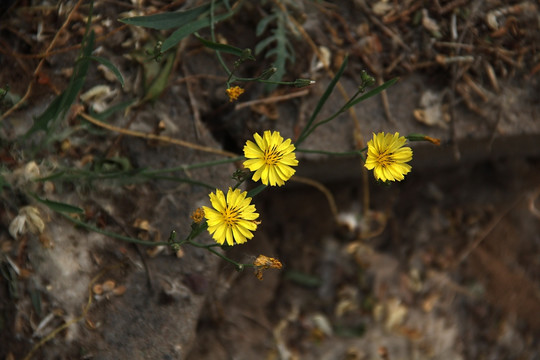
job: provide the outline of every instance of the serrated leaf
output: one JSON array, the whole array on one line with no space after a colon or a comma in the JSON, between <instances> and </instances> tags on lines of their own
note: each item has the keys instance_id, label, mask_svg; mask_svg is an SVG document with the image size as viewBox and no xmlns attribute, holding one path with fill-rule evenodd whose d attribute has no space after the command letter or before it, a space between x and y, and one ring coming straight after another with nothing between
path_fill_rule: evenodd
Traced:
<instances>
[{"instance_id":1,"label":"serrated leaf","mask_svg":"<svg viewBox=\"0 0 540 360\"><path fill-rule=\"evenodd\" d=\"M164 13L145 16L140 16L122 19L118 20L127 24L160 30L164 30L179 27L196 19L201 15L210 10L210 3L185 11Z\"/></svg>"},{"instance_id":2,"label":"serrated leaf","mask_svg":"<svg viewBox=\"0 0 540 360\"><path fill-rule=\"evenodd\" d=\"M256 30L256 36L260 36L266 29L270 23L271 22L276 19L276 15L274 12L274 14L267 16L261 19L257 25Z\"/></svg>"},{"instance_id":3,"label":"serrated leaf","mask_svg":"<svg viewBox=\"0 0 540 360\"><path fill-rule=\"evenodd\" d=\"M255 47L255 52L256 54L260 54L266 47L274 41L276 40L275 36L269 36L269 37L265 39L258 43Z\"/></svg>"},{"instance_id":4,"label":"serrated leaf","mask_svg":"<svg viewBox=\"0 0 540 360\"><path fill-rule=\"evenodd\" d=\"M57 212L66 213L84 213L84 210L78 207L69 204L63 203L41 198L36 195L33 195L34 198L48 207L52 210Z\"/></svg>"},{"instance_id":5,"label":"serrated leaf","mask_svg":"<svg viewBox=\"0 0 540 360\"><path fill-rule=\"evenodd\" d=\"M98 62L107 67L116 77L121 84L122 88L124 87L124 80L120 72L117 67L113 64L109 60L102 57L94 56L89 57L93 60Z\"/></svg>"}]
</instances>

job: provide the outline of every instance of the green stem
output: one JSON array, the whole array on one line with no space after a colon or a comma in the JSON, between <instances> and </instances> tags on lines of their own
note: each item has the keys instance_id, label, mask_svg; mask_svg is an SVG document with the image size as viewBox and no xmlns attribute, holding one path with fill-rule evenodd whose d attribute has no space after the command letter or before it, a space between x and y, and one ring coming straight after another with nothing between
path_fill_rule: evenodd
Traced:
<instances>
[{"instance_id":1,"label":"green stem","mask_svg":"<svg viewBox=\"0 0 540 360\"><path fill-rule=\"evenodd\" d=\"M145 174L151 175L170 172L181 171L191 170L201 168L224 164L231 163L244 159L243 155L238 157L222 159L218 160L205 162L194 164L184 165L180 165L176 167L147 171L145 171Z\"/></svg>"},{"instance_id":2,"label":"green stem","mask_svg":"<svg viewBox=\"0 0 540 360\"><path fill-rule=\"evenodd\" d=\"M156 242L146 241L126 236L121 235L116 233L104 230L74 218L73 218L67 214L60 212L56 212L70 221L77 225L81 226L85 228L104 235L122 240L128 242L134 243L147 246L159 246L163 245L166 246L171 245L167 242Z\"/></svg>"},{"instance_id":3,"label":"green stem","mask_svg":"<svg viewBox=\"0 0 540 360\"><path fill-rule=\"evenodd\" d=\"M304 130L303 133L296 142L295 145L297 145L306 140L309 135L317 128L320 126L333 120L338 116L345 112L348 108L350 103L352 103L358 96L362 91L361 90L357 90L357 91L339 110L335 113L329 117L317 123L307 130Z\"/></svg>"},{"instance_id":4,"label":"green stem","mask_svg":"<svg viewBox=\"0 0 540 360\"><path fill-rule=\"evenodd\" d=\"M199 181L189 179L179 178L172 176L152 176L153 181L154 180L164 180L176 182L180 182L203 187L213 190L216 189L216 186L212 185Z\"/></svg>"},{"instance_id":5,"label":"green stem","mask_svg":"<svg viewBox=\"0 0 540 360\"><path fill-rule=\"evenodd\" d=\"M367 147L361 150L348 151L344 152L334 152L319 150L313 150L297 148L296 150L297 152L308 153L320 154L324 155L337 156L341 156L358 155L362 156L362 152L366 150L367 148Z\"/></svg>"},{"instance_id":6,"label":"green stem","mask_svg":"<svg viewBox=\"0 0 540 360\"><path fill-rule=\"evenodd\" d=\"M215 12L215 0L212 0L210 6L210 17L211 21L210 22L211 38L213 42L216 42L215 33L214 10ZM216 50L216 55L218 59L218 60L225 71L228 75L230 79L233 74L233 72L228 68L223 59L221 55L220 51Z\"/></svg>"},{"instance_id":7,"label":"green stem","mask_svg":"<svg viewBox=\"0 0 540 360\"><path fill-rule=\"evenodd\" d=\"M245 267L251 267L255 265L251 264L244 264L240 263L213 249L213 247L220 246L217 244L205 245L189 240L186 243L193 246L200 248L204 248L221 258L226 261L232 264L239 270L243 269Z\"/></svg>"},{"instance_id":8,"label":"green stem","mask_svg":"<svg viewBox=\"0 0 540 360\"><path fill-rule=\"evenodd\" d=\"M231 83L236 81L243 82L251 82L256 81L262 83L280 85L288 85L293 86L297 83L293 82L279 81L266 80L259 78L261 77L244 78L234 77L234 78L231 82Z\"/></svg>"}]
</instances>

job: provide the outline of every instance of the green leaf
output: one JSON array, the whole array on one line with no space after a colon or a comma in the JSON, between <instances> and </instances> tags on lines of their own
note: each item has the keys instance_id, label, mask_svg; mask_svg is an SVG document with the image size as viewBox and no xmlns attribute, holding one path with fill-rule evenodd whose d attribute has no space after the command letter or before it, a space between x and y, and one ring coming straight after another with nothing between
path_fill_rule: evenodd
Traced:
<instances>
[{"instance_id":1,"label":"green leaf","mask_svg":"<svg viewBox=\"0 0 540 360\"><path fill-rule=\"evenodd\" d=\"M36 179L37 181L42 182L56 180L57 178L61 178L66 172L62 170L58 172L57 172L45 177L43 177Z\"/></svg>"},{"instance_id":2,"label":"green leaf","mask_svg":"<svg viewBox=\"0 0 540 360\"><path fill-rule=\"evenodd\" d=\"M144 102L155 99L160 96L168 84L168 80L174 64L175 53L167 53L166 60L164 65L157 76L152 82L147 91L143 99L139 103L139 105Z\"/></svg>"},{"instance_id":3,"label":"green leaf","mask_svg":"<svg viewBox=\"0 0 540 360\"><path fill-rule=\"evenodd\" d=\"M320 278L315 276L311 275L298 271L293 270L289 270L285 272L285 279L290 280L295 283L306 287L315 288L321 286L322 282Z\"/></svg>"},{"instance_id":4,"label":"green leaf","mask_svg":"<svg viewBox=\"0 0 540 360\"><path fill-rule=\"evenodd\" d=\"M394 78L375 88L351 102L344 107L344 110L348 109L353 106L367 99L380 93L398 81L398 78Z\"/></svg>"},{"instance_id":5,"label":"green leaf","mask_svg":"<svg viewBox=\"0 0 540 360\"><path fill-rule=\"evenodd\" d=\"M262 184L257 187L248 191L247 196L248 197L253 197L257 195L264 190L267 186L267 185Z\"/></svg>"},{"instance_id":6,"label":"green leaf","mask_svg":"<svg viewBox=\"0 0 540 360\"><path fill-rule=\"evenodd\" d=\"M266 29L268 27L269 23L275 20L277 15L274 13L271 15L269 15L262 18L257 25L256 30L256 36L260 36Z\"/></svg>"},{"instance_id":7,"label":"green leaf","mask_svg":"<svg viewBox=\"0 0 540 360\"><path fill-rule=\"evenodd\" d=\"M112 106L105 110L100 113L97 113L92 110L90 111L90 115L95 118L99 120L104 121L109 117L115 113L115 112L123 110L131 106L134 102L134 100L128 100Z\"/></svg>"},{"instance_id":8,"label":"green leaf","mask_svg":"<svg viewBox=\"0 0 540 360\"><path fill-rule=\"evenodd\" d=\"M124 87L124 80L118 68L107 59L103 58L104 57L91 56L90 58L93 60L98 62L105 66L110 70L111 70L121 84L122 87Z\"/></svg>"},{"instance_id":9,"label":"green leaf","mask_svg":"<svg viewBox=\"0 0 540 360\"><path fill-rule=\"evenodd\" d=\"M12 186L5 180L4 176L0 173L0 195L3 191L4 187L8 188Z\"/></svg>"},{"instance_id":10,"label":"green leaf","mask_svg":"<svg viewBox=\"0 0 540 360\"><path fill-rule=\"evenodd\" d=\"M163 42L161 50L164 52L175 46L177 44L185 37L203 28L211 26L211 18L203 18L198 20L190 22L182 26L175 31ZM214 22L221 21L230 17L238 10L231 11L214 17ZM237 7L236 9L241 8Z\"/></svg>"},{"instance_id":11,"label":"green leaf","mask_svg":"<svg viewBox=\"0 0 540 360\"><path fill-rule=\"evenodd\" d=\"M281 81L286 73L286 62L294 62L295 50L288 38L288 18L286 13L282 12L275 12L271 17L272 20L276 20L276 27L271 31L272 35L262 40L256 45L255 50L257 54L269 46L270 44L275 43L273 47L266 51L265 58L275 57L273 66L277 69L273 78L277 81ZM259 23L257 31L263 32L263 31L268 25L269 20L266 20ZM272 91L276 88L277 84L266 83L264 89L268 92Z\"/></svg>"},{"instance_id":12,"label":"green leaf","mask_svg":"<svg viewBox=\"0 0 540 360\"><path fill-rule=\"evenodd\" d=\"M235 55L241 58L245 56L246 50L235 47L230 45L213 42L205 39L195 33L194 36L206 47L218 51ZM251 54L246 58L250 60L256 60Z\"/></svg>"},{"instance_id":13,"label":"green leaf","mask_svg":"<svg viewBox=\"0 0 540 360\"><path fill-rule=\"evenodd\" d=\"M122 19L118 20L127 24L160 30L164 30L182 26L196 19L210 9L210 3L185 11L164 13L146 16L140 16Z\"/></svg>"},{"instance_id":14,"label":"green leaf","mask_svg":"<svg viewBox=\"0 0 540 360\"><path fill-rule=\"evenodd\" d=\"M333 90L341 77L348 63L348 56L346 56L341 66L335 76L330 83L327 88L323 95L317 104L315 109L308 123L312 123L315 119L326 102L333 91Z\"/></svg>"},{"instance_id":15,"label":"green leaf","mask_svg":"<svg viewBox=\"0 0 540 360\"><path fill-rule=\"evenodd\" d=\"M274 36L270 36L265 39L259 42L255 47L255 52L256 54L260 54L266 47L274 41L276 41L276 39Z\"/></svg>"},{"instance_id":16,"label":"green leaf","mask_svg":"<svg viewBox=\"0 0 540 360\"><path fill-rule=\"evenodd\" d=\"M33 125L25 135L26 138L38 131L42 130L48 133L54 129L54 123L66 114L75 101L84 83L89 66L91 53L93 48L95 35L92 30L83 41L83 47L79 58L75 65L74 71L67 88L61 94L57 96L45 111L39 116L35 120Z\"/></svg>"},{"instance_id":17,"label":"green leaf","mask_svg":"<svg viewBox=\"0 0 540 360\"><path fill-rule=\"evenodd\" d=\"M42 203L51 209L51 210L62 213L84 213L84 210L78 207L74 206L68 204L40 198L36 195L34 193L33 197L38 201Z\"/></svg>"},{"instance_id":18,"label":"green leaf","mask_svg":"<svg viewBox=\"0 0 540 360\"><path fill-rule=\"evenodd\" d=\"M28 137L34 133L41 130L42 131L47 132L50 122L58 117L62 112L61 108L62 100L65 95L65 91L64 91L54 99L44 112L36 118L35 118L33 126L29 129L25 136Z\"/></svg>"},{"instance_id":19,"label":"green leaf","mask_svg":"<svg viewBox=\"0 0 540 360\"><path fill-rule=\"evenodd\" d=\"M297 141L294 143L297 148L306 138L306 136L310 130L311 126L324 105L333 91L333 90L341 77L348 63L348 56L346 56L341 66L335 76L331 81L328 86L326 90L318 102L314 111L308 122L302 132Z\"/></svg>"}]
</instances>

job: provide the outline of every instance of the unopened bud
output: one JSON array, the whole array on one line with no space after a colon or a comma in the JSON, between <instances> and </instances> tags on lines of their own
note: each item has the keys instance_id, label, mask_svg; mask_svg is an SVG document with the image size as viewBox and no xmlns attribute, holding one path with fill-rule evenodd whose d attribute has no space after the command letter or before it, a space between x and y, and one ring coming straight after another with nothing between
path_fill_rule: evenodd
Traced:
<instances>
[{"instance_id":1,"label":"unopened bud","mask_svg":"<svg viewBox=\"0 0 540 360\"><path fill-rule=\"evenodd\" d=\"M263 71L263 72L259 77L259 79L263 80L267 80L273 75L276 73L277 69L276 67L271 67L267 69Z\"/></svg>"},{"instance_id":2,"label":"unopened bud","mask_svg":"<svg viewBox=\"0 0 540 360\"><path fill-rule=\"evenodd\" d=\"M364 70L362 70L360 76L361 74L361 79L362 83L361 87L364 88L366 88L375 84L375 78L370 75Z\"/></svg>"},{"instance_id":3,"label":"unopened bud","mask_svg":"<svg viewBox=\"0 0 540 360\"><path fill-rule=\"evenodd\" d=\"M296 79L294 82L294 86L299 88L304 87L315 84L315 81L310 79Z\"/></svg>"}]
</instances>

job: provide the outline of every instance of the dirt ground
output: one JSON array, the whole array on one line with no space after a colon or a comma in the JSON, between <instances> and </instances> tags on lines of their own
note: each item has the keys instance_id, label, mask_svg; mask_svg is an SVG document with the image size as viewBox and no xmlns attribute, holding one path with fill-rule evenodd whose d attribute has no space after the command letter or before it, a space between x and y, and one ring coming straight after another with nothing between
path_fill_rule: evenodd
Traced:
<instances>
[{"instance_id":1,"label":"dirt ground","mask_svg":"<svg viewBox=\"0 0 540 360\"><path fill-rule=\"evenodd\" d=\"M213 54L192 37L184 39L171 59L172 70L161 96L109 117L106 122L120 128L162 135L237 154L254 132L277 128L284 137L296 138L346 53L350 63L340 82L347 94L353 94L364 69L381 83L397 76L401 79L382 96L373 97L315 132L301 147L338 152L358 148L375 132L421 133L442 139L442 146L413 142L413 169L404 181L385 187L363 171L360 158L299 153L298 177L282 188L267 189L254 199L262 222L253 240L227 251L227 256L249 264L259 253L280 259L283 270L267 270L260 282L249 269L238 273L232 265L201 249L186 247L179 254L168 248L137 245L81 228L36 202L30 194L84 208L82 220L102 230L145 240L166 241L172 229L182 237L188 233L191 211L208 202L208 189L198 181L226 190L239 163L172 172L165 178L148 181L72 179L33 183L23 176L33 160L41 176L68 169L96 169L100 166L161 169L222 159L222 155L109 131L69 114L48 146L36 147L43 135L17 141L66 85L82 38L89 3L68 1L59 6L22 0L0 8L0 85L9 84L10 92L0 110L3 114L34 84L25 105L2 120L0 127L2 177L10 184L0 194L0 359L420 359L540 359L540 100L540 22L537 1L298 1L249 2L233 19L216 25L217 37L240 48L255 48L257 23L281 6L287 6L290 36L297 58L288 64L285 81L308 77L317 83L305 89L279 87L269 95L261 84L249 83L238 103L229 103L224 91L226 77ZM158 38L158 31L122 25L117 18L195 7L200 1L106 1L95 1L96 54L113 62L125 76L124 88L104 69L91 65L82 93L102 84L109 87L105 95L77 102L82 112L143 98L152 67L142 59ZM23 206L37 206L46 226L42 235L20 234L15 240L7 229ZM257 54L257 60L239 69L245 77L265 70L273 59ZM338 88L321 112L321 119L332 114L345 101ZM321 52L329 51L329 70L325 70L311 43ZM44 53L58 32L53 51L40 66ZM337 214L333 214L328 195L336 202ZM213 242L206 233L200 242ZM245 104L263 98L271 101Z\"/></svg>"}]
</instances>

